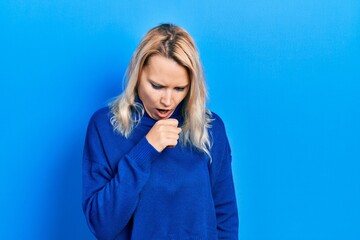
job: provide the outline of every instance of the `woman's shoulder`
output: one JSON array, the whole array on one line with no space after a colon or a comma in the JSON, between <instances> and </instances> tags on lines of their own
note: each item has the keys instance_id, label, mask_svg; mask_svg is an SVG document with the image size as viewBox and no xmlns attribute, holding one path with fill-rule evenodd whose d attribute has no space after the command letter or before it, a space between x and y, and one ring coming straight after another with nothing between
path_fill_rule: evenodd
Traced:
<instances>
[{"instance_id":1,"label":"woman's shoulder","mask_svg":"<svg viewBox=\"0 0 360 240\"><path fill-rule=\"evenodd\" d=\"M216 113L212 111L210 111L211 115L210 118L214 120L212 121L215 122L217 124L223 125L223 121L221 117Z\"/></svg>"},{"instance_id":2,"label":"woman's shoulder","mask_svg":"<svg viewBox=\"0 0 360 240\"><path fill-rule=\"evenodd\" d=\"M94 127L99 130L97 131L108 132L113 131L113 127L111 123L111 118L113 115L110 108L107 105L106 107L102 107L97 110L92 114L90 119L89 122L89 128L92 128Z\"/></svg>"},{"instance_id":3,"label":"woman's shoulder","mask_svg":"<svg viewBox=\"0 0 360 240\"><path fill-rule=\"evenodd\" d=\"M211 111L210 120L210 129L212 129L214 131L218 132L218 131L226 133L225 132L225 126L224 122L220 116L214 112Z\"/></svg>"},{"instance_id":4,"label":"woman's shoulder","mask_svg":"<svg viewBox=\"0 0 360 240\"><path fill-rule=\"evenodd\" d=\"M110 109L107 105L106 107L102 107L98 109L91 115L90 122L99 123L110 120L112 114Z\"/></svg>"},{"instance_id":5,"label":"woman's shoulder","mask_svg":"<svg viewBox=\"0 0 360 240\"><path fill-rule=\"evenodd\" d=\"M225 126L224 122L221 117L217 114L213 112L211 112L210 120L211 119L210 125L208 129L213 142L213 144L217 145L220 143L225 143L229 140L227 140L227 135Z\"/></svg>"}]
</instances>

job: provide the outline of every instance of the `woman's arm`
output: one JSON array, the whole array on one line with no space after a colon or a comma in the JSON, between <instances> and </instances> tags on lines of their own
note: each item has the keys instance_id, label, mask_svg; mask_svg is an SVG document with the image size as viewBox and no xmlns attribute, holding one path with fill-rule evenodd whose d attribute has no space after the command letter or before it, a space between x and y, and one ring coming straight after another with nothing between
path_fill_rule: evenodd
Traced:
<instances>
[{"instance_id":1,"label":"woman's arm","mask_svg":"<svg viewBox=\"0 0 360 240\"><path fill-rule=\"evenodd\" d=\"M238 239L238 215L235 192L231 167L231 154L229 144L227 143L226 147L217 177L213 185L212 190L216 213L217 222L218 238L221 239L229 239L233 240Z\"/></svg>"},{"instance_id":2,"label":"woman's arm","mask_svg":"<svg viewBox=\"0 0 360 240\"><path fill-rule=\"evenodd\" d=\"M231 151L224 124L220 117L213 112L212 118L213 117L212 127L211 129L213 138L212 155L212 162L210 166L210 170L212 186L212 193L216 212L218 236L219 239L229 239L233 240L238 239L238 226L239 224L237 206L231 164L232 160Z\"/></svg>"},{"instance_id":3,"label":"woman's arm","mask_svg":"<svg viewBox=\"0 0 360 240\"><path fill-rule=\"evenodd\" d=\"M125 156L120 159L117 168L116 175L108 163L103 146L103 142L100 136L96 122L92 119L89 124L85 144L83 162L83 210L91 230L98 239L114 239L125 227L128 223L138 203L139 194L147 181L150 174L151 161L155 159L159 154L149 143L144 136Z\"/></svg>"}]
</instances>

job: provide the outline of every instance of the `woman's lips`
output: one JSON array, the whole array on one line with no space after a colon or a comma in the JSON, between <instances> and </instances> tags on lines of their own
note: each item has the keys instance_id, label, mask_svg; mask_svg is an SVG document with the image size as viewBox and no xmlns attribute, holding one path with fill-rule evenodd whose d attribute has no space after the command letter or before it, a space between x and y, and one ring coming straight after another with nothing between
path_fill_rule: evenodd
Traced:
<instances>
[{"instance_id":1,"label":"woman's lips","mask_svg":"<svg viewBox=\"0 0 360 240\"><path fill-rule=\"evenodd\" d=\"M158 116L158 117L163 119L166 118L170 117L170 116L172 112L172 110L170 109L156 109L156 113Z\"/></svg>"}]
</instances>

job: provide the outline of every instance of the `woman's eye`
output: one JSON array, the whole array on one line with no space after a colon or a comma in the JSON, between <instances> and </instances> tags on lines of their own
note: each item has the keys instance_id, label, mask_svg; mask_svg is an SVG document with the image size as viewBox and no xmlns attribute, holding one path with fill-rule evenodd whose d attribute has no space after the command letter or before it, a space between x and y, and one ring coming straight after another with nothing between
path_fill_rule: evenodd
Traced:
<instances>
[{"instance_id":1,"label":"woman's eye","mask_svg":"<svg viewBox=\"0 0 360 240\"><path fill-rule=\"evenodd\" d=\"M154 89L160 89L163 87L159 85L158 85L151 83L153 84L151 84Z\"/></svg>"},{"instance_id":2,"label":"woman's eye","mask_svg":"<svg viewBox=\"0 0 360 240\"><path fill-rule=\"evenodd\" d=\"M178 91L184 91L186 89L183 87L176 87L175 89Z\"/></svg>"}]
</instances>

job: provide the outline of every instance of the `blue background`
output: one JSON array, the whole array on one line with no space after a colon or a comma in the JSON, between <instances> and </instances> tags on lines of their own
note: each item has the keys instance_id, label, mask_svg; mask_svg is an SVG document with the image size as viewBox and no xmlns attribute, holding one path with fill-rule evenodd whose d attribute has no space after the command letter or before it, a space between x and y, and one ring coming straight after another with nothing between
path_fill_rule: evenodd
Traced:
<instances>
[{"instance_id":1,"label":"blue background","mask_svg":"<svg viewBox=\"0 0 360 240\"><path fill-rule=\"evenodd\" d=\"M233 167L240 218L240 240L360 239L360 18L360 2L356 0L302 0L284 1L276 0L206 1L158 1L149 3L140 1L34 1L5 1L0 2L0 102L1 106L0 141L0 239L92 239L81 210L81 157L86 127L92 113L121 92L123 75L132 53L147 30L162 22L173 22L187 29L196 40L206 72L210 95L209 107L220 115L225 122L233 153Z\"/></svg>"}]
</instances>

